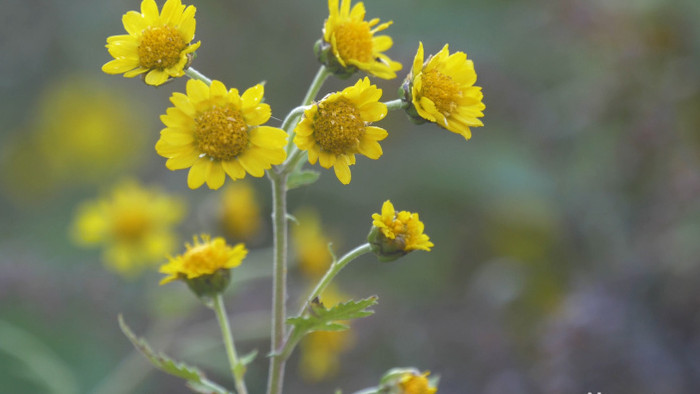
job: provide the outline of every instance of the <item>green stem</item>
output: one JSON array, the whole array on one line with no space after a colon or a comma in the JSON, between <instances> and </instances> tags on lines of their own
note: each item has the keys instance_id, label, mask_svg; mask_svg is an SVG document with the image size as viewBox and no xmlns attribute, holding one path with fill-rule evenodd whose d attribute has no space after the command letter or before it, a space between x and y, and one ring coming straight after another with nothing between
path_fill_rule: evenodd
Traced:
<instances>
[{"instance_id":1,"label":"green stem","mask_svg":"<svg viewBox=\"0 0 700 394\"><path fill-rule=\"evenodd\" d=\"M185 70L185 75L192 79L199 80L207 84L207 85L211 85L212 81L212 80L208 78L201 73L195 69L190 67Z\"/></svg>"},{"instance_id":2,"label":"green stem","mask_svg":"<svg viewBox=\"0 0 700 394\"><path fill-rule=\"evenodd\" d=\"M286 199L286 186L287 174L267 171L272 183L273 205L273 231L274 257L273 280L273 306L271 336L271 354L277 354L281 348L286 336L286 308L285 301L287 297L286 281L287 275L287 222ZM286 360L280 357L272 356L270 358L267 394L281 394L282 390L285 364Z\"/></svg>"},{"instance_id":3,"label":"green stem","mask_svg":"<svg viewBox=\"0 0 700 394\"><path fill-rule=\"evenodd\" d=\"M332 74L324 65L321 65L314 78L302 102L302 106L307 106L311 104L316 97L326 79ZM294 134L293 130L296 125L296 121L300 116L302 112L300 112L294 116L290 116L289 127L291 130L284 129L289 132L289 139L287 147L287 152L291 152L293 145Z\"/></svg>"},{"instance_id":4,"label":"green stem","mask_svg":"<svg viewBox=\"0 0 700 394\"><path fill-rule=\"evenodd\" d=\"M240 364L240 362L237 356L234 344L233 336L230 328L221 293L219 293L212 300L215 313L221 329L222 334L230 367L235 383L236 389L238 394L247 394L247 389L244 381L245 365Z\"/></svg>"},{"instance_id":5,"label":"green stem","mask_svg":"<svg viewBox=\"0 0 700 394\"><path fill-rule=\"evenodd\" d=\"M370 243L366 243L357 247L346 254L339 260L333 262L325 274L318 283L312 292L307 298L297 315L299 317L304 315L315 298L320 296L327 287L343 268L358 257L371 251ZM288 335L284 347L280 353L279 357L286 360L291 354L301 338L294 335L294 328Z\"/></svg>"},{"instance_id":6,"label":"green stem","mask_svg":"<svg viewBox=\"0 0 700 394\"><path fill-rule=\"evenodd\" d=\"M386 102L383 103L387 106L387 110L389 111L401 109L404 109L408 107L408 103L403 101L402 99L398 99Z\"/></svg>"}]
</instances>

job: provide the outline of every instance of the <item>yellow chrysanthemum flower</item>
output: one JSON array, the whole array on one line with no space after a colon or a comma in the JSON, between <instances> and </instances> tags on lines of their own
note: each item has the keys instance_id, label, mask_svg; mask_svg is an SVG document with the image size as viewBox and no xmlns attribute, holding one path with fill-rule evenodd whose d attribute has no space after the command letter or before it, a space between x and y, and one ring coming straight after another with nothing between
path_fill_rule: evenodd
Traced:
<instances>
[{"instance_id":1,"label":"yellow chrysanthemum flower","mask_svg":"<svg viewBox=\"0 0 700 394\"><path fill-rule=\"evenodd\" d=\"M396 72L403 67L399 62L393 61L383 53L393 45L393 41L390 36L383 35L375 36L377 32L384 30L390 26L392 22L387 22L377 25L380 19L376 18L365 22L365 8L363 2L358 2L354 7L350 8L351 0L343 0L339 7L339 0L328 0L329 16L324 25L323 32L323 41L317 51L320 60L332 70L344 76L348 76L358 69L384 79L391 79L396 77Z\"/></svg>"},{"instance_id":2,"label":"yellow chrysanthemum flower","mask_svg":"<svg viewBox=\"0 0 700 394\"><path fill-rule=\"evenodd\" d=\"M184 254L174 257L170 257L168 262L160 267L160 272L169 275L161 280L160 285L164 284L177 280L183 280L188 281L194 279L209 277L216 274L222 270L227 271L240 265L242 261L246 256L248 251L242 242L232 247L226 244L225 240L219 236L213 239L208 235L203 234L198 237L193 237L194 244L186 243L186 250Z\"/></svg>"},{"instance_id":3,"label":"yellow chrysanthemum flower","mask_svg":"<svg viewBox=\"0 0 700 394\"><path fill-rule=\"evenodd\" d=\"M411 373L407 373L402 376L399 380L398 385L401 391L399 392L402 394L433 394L437 392L437 388L431 386L427 378L430 372L426 372L420 375Z\"/></svg>"},{"instance_id":4,"label":"yellow chrysanthemum flower","mask_svg":"<svg viewBox=\"0 0 700 394\"><path fill-rule=\"evenodd\" d=\"M244 181L239 181L224 188L221 203L221 209L220 216L222 226L226 233L231 239L242 240L249 240L255 237L260 231L262 224L262 220L260 210L259 200L252 185Z\"/></svg>"},{"instance_id":5,"label":"yellow chrysanthemum flower","mask_svg":"<svg viewBox=\"0 0 700 394\"><path fill-rule=\"evenodd\" d=\"M300 271L306 276L313 279L318 279L325 273L330 266L332 257L328 249L328 245L331 241L328 237L324 235L320 218L317 212L309 208L305 208L295 212L294 216L299 224L291 227L291 237L296 253L298 259Z\"/></svg>"},{"instance_id":6,"label":"yellow chrysanthemum flower","mask_svg":"<svg viewBox=\"0 0 700 394\"><path fill-rule=\"evenodd\" d=\"M486 108L482 101L483 95L481 87L473 86L477 78L472 61L467 59L467 55L462 52L456 52L450 55L447 43L437 55L431 56L424 64L424 52L422 43L420 43L411 71L403 87L406 101L410 103L408 112L414 119L432 122L448 130L461 135L466 139L471 139L470 127L484 126L478 118L485 116L482 111Z\"/></svg>"},{"instance_id":7,"label":"yellow chrysanthemum flower","mask_svg":"<svg viewBox=\"0 0 700 394\"><path fill-rule=\"evenodd\" d=\"M331 378L337 374L340 369L340 354L350 349L354 343L354 336L350 330L343 331L316 331L306 335L300 344L300 359L299 370L303 379L312 382L318 382ZM334 285L329 285L325 290L320 298L326 308L330 308L341 302L345 302L350 298L338 290Z\"/></svg>"},{"instance_id":8,"label":"yellow chrysanthemum flower","mask_svg":"<svg viewBox=\"0 0 700 394\"><path fill-rule=\"evenodd\" d=\"M106 46L113 60L103 65L102 70L109 74L122 74L130 78L145 73L145 82L150 85L161 85L172 77L181 77L190 62L193 52L200 46L200 42L190 43L194 39L196 23L194 17L196 9L193 5L185 7L180 0L167 0L160 13L155 0L143 0L141 4L141 13L134 11L127 12L122 19L124 27L128 34L108 37Z\"/></svg>"},{"instance_id":9,"label":"yellow chrysanthemum flower","mask_svg":"<svg viewBox=\"0 0 700 394\"><path fill-rule=\"evenodd\" d=\"M381 214L376 213L372 215L373 223L373 227L368 237L373 252L383 261L391 261L408 253L414 250L421 250L430 251L434 245L424 233L424 225L419 219L418 213L413 213L406 211L396 212L392 203L388 200L383 203Z\"/></svg>"},{"instance_id":10,"label":"yellow chrysanthemum flower","mask_svg":"<svg viewBox=\"0 0 700 394\"><path fill-rule=\"evenodd\" d=\"M314 165L318 160L323 168L329 168L333 165L337 178L344 184L348 184L351 179L350 165L356 164L355 154L360 153L372 159L377 159L384 153L378 142L387 137L388 133L383 129L368 124L383 119L387 113L387 106L379 101L382 92L365 77L352 86L327 96L304 112L304 116L295 129L296 135L293 141L299 149L307 150L309 162Z\"/></svg>"},{"instance_id":11,"label":"yellow chrysanthemum flower","mask_svg":"<svg viewBox=\"0 0 700 394\"><path fill-rule=\"evenodd\" d=\"M261 102L264 92L263 85L259 84L248 89L240 96L237 89L228 89L219 81L212 81L210 87L200 80L188 80L186 87L187 94L173 93L170 100L175 106L167 109L167 113L161 116L161 120L167 127L161 131L160 138L155 147L158 154L169 159L166 163L167 169L174 170L191 167L188 176L188 186L193 189L200 187L205 181L210 189L217 189L223 185L227 174L234 180L242 178L248 173L256 177L262 177L265 171L275 165L283 163L286 158L286 132L278 128L262 126L271 116L270 105Z\"/></svg>"},{"instance_id":12,"label":"yellow chrysanthemum flower","mask_svg":"<svg viewBox=\"0 0 700 394\"><path fill-rule=\"evenodd\" d=\"M95 201L89 201L79 206L72 228L72 234L77 243L87 246L101 244L105 245L103 257L107 267L126 277L132 277L162 260L163 256L173 251L176 241L171 227L181 220L184 214L184 204L178 199L154 189L147 189L133 181L126 181L117 185L108 196Z\"/></svg>"}]
</instances>

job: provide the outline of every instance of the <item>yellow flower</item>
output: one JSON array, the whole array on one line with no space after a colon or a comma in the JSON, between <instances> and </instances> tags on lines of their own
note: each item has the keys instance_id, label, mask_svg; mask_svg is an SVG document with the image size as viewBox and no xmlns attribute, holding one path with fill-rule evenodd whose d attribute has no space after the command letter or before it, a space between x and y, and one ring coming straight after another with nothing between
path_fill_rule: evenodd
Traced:
<instances>
[{"instance_id":1,"label":"yellow flower","mask_svg":"<svg viewBox=\"0 0 700 394\"><path fill-rule=\"evenodd\" d=\"M332 241L324 235L319 216L317 212L308 208L297 211L294 215L297 220L298 225L292 227L291 238L296 250L296 254L299 262L299 267L302 273L311 278L319 278L326 272L330 265L332 258L328 249L328 244Z\"/></svg>"},{"instance_id":2,"label":"yellow flower","mask_svg":"<svg viewBox=\"0 0 700 394\"><path fill-rule=\"evenodd\" d=\"M401 390L400 393L403 394L433 394L437 392L437 388L431 387L427 377L430 372L426 372L420 375L412 373L405 373L399 380L398 385Z\"/></svg>"},{"instance_id":3,"label":"yellow flower","mask_svg":"<svg viewBox=\"0 0 700 394\"><path fill-rule=\"evenodd\" d=\"M108 37L106 46L113 60L103 65L102 70L109 74L122 74L130 78L147 72L145 79L146 84L157 86L162 84L172 77L178 77L182 76L190 61L193 52L200 46L200 42L190 44L194 38L196 22L194 18L196 8L192 6L185 7L180 0L167 0L160 13L154 0L143 0L141 4L141 13L134 11L127 12L122 19L124 27L128 34Z\"/></svg>"},{"instance_id":4,"label":"yellow flower","mask_svg":"<svg viewBox=\"0 0 700 394\"><path fill-rule=\"evenodd\" d=\"M343 331L316 331L305 336L300 345L300 374L306 381L317 382L330 378L336 375L340 368L340 354L350 349L354 342L354 338L350 330ZM349 298L338 290L335 286L331 285L322 294L321 301L327 309L341 302L347 301Z\"/></svg>"},{"instance_id":5,"label":"yellow flower","mask_svg":"<svg viewBox=\"0 0 700 394\"><path fill-rule=\"evenodd\" d=\"M351 0L343 0L339 7L338 0L328 0L329 16L324 25L323 32L323 41L321 50L324 54L319 56L320 61L329 66L332 70L348 76L358 69L384 79L391 79L396 77L396 72L402 68L400 63L392 60L382 52L389 49L393 44L391 37L384 35L374 36L374 34L389 27L392 22L383 23L376 26L379 22L378 17L369 21L364 21L365 13L364 3L360 2L350 9Z\"/></svg>"},{"instance_id":6,"label":"yellow flower","mask_svg":"<svg viewBox=\"0 0 700 394\"><path fill-rule=\"evenodd\" d=\"M429 241L429 237L423 233L424 229L424 225L419 219L418 213L413 213L406 211L396 212L392 203L388 200L383 203L381 214L376 213L372 215L373 223L373 227L368 237L373 252L383 261L391 261L408 253L414 250L421 250L430 251L434 244Z\"/></svg>"},{"instance_id":7,"label":"yellow flower","mask_svg":"<svg viewBox=\"0 0 700 394\"><path fill-rule=\"evenodd\" d=\"M106 246L102 257L107 267L126 277L132 277L162 260L163 257L172 251L175 245L175 237L170 228L182 219L184 212L184 204L179 200L154 189L147 189L133 181L124 181L116 186L108 196L95 201L88 201L79 206L72 230L73 238L80 244L87 246L101 244Z\"/></svg>"},{"instance_id":8,"label":"yellow flower","mask_svg":"<svg viewBox=\"0 0 700 394\"><path fill-rule=\"evenodd\" d=\"M408 109L409 114L418 119L433 122L448 130L461 135L467 140L471 138L470 127L484 126L478 118L483 116L484 105L482 101L483 95L481 87L473 86L477 78L472 61L467 59L467 55L462 52L455 52L450 56L447 43L436 55L430 57L424 64L424 52L422 43L420 43L411 71L404 86L405 100L411 103L412 107Z\"/></svg>"},{"instance_id":9,"label":"yellow flower","mask_svg":"<svg viewBox=\"0 0 700 394\"><path fill-rule=\"evenodd\" d=\"M161 266L160 272L169 275L161 280L160 285L177 280L190 280L210 276L215 274L221 270L227 271L232 268L239 266L246 256L248 251L241 242L233 247L227 245L223 238L217 237L212 240L209 235L203 234L198 238L193 236L194 244L186 243L186 252L181 255L169 258L169 262Z\"/></svg>"},{"instance_id":10,"label":"yellow flower","mask_svg":"<svg viewBox=\"0 0 700 394\"><path fill-rule=\"evenodd\" d=\"M259 199L256 195L255 190L249 183L242 181L227 186L223 191L222 201L221 222L224 229L229 236L234 239L247 240L254 238L260 231L262 224L260 213Z\"/></svg>"},{"instance_id":11,"label":"yellow flower","mask_svg":"<svg viewBox=\"0 0 700 394\"><path fill-rule=\"evenodd\" d=\"M360 153L372 159L378 159L383 153L378 141L383 140L388 134L384 129L368 125L369 123L383 119L387 113L386 104L379 102L382 92L365 77L352 86L327 96L304 112L304 117L295 129L296 135L293 142L301 149L308 151L309 162L314 165L318 160L323 168L329 168L333 165L337 178L344 184L348 184L351 179L350 165L355 164L355 154Z\"/></svg>"},{"instance_id":12,"label":"yellow flower","mask_svg":"<svg viewBox=\"0 0 700 394\"><path fill-rule=\"evenodd\" d=\"M265 170L270 169L273 164L281 164L287 158L285 150L287 135L282 129L262 125L271 117L270 105L261 102L264 92L263 86L259 84L248 89L240 96L237 89L226 89L223 83L215 80L208 87L204 82L197 80L188 80L186 87L187 94L175 93L169 98L175 106L168 109L166 114L160 117L166 128L161 131L160 138L155 147L158 154L169 159L166 163L167 168L174 170L191 167L188 176L188 186L193 189L200 187L205 181L210 189L217 189L223 185L227 174L234 180L242 178L248 173L256 177L262 177Z\"/></svg>"}]
</instances>

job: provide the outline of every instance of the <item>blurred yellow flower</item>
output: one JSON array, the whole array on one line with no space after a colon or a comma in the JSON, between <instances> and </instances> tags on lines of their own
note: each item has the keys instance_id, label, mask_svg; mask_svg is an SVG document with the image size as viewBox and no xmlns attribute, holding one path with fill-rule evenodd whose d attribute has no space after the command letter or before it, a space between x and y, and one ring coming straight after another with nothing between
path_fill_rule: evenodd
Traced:
<instances>
[{"instance_id":1,"label":"blurred yellow flower","mask_svg":"<svg viewBox=\"0 0 700 394\"><path fill-rule=\"evenodd\" d=\"M409 373L404 374L399 380L398 385L401 390L399 394L433 394L437 392L437 387L431 387L427 377L430 372L426 372L420 375Z\"/></svg>"},{"instance_id":2,"label":"blurred yellow flower","mask_svg":"<svg viewBox=\"0 0 700 394\"><path fill-rule=\"evenodd\" d=\"M372 247L373 252L386 261L390 261L402 256L414 250L421 250L430 251L434 244L429 241L429 237L423 233L424 229L424 225L419 219L418 213L413 213L406 211L396 212L392 203L388 199L382 206L381 214L376 213L372 215L373 223L373 227L368 238Z\"/></svg>"},{"instance_id":3,"label":"blurred yellow flower","mask_svg":"<svg viewBox=\"0 0 700 394\"><path fill-rule=\"evenodd\" d=\"M184 254L169 258L169 262L161 266L160 272L169 275L161 280L160 285L177 280L185 280L198 278L212 275L221 270L227 270L239 266L246 256L248 252L244 244L240 243L232 247L226 244L225 240L219 236L213 239L208 235L203 234L199 238L194 236L194 244L186 243L186 250Z\"/></svg>"},{"instance_id":4,"label":"blurred yellow flower","mask_svg":"<svg viewBox=\"0 0 700 394\"><path fill-rule=\"evenodd\" d=\"M379 101L382 92L365 77L343 91L330 94L304 112L304 116L295 129L296 135L293 142L301 149L308 151L308 160L312 165L319 161L322 167L327 168L333 166L337 177L343 184L348 184L351 179L350 165L355 164L355 154L360 153L372 159L378 159L383 152L379 142L388 136L387 130L367 124L383 119L387 113L387 106Z\"/></svg>"},{"instance_id":5,"label":"blurred yellow flower","mask_svg":"<svg viewBox=\"0 0 700 394\"><path fill-rule=\"evenodd\" d=\"M422 43L420 43L407 81L408 85L404 84L404 92L412 106L408 111L411 116L432 122L450 131L461 135L467 140L471 138L470 127L484 126L479 118L484 116L482 111L486 108L482 101L483 97L481 87L473 86L477 78L472 61L467 59L467 55L462 52L455 52L450 56L447 43L437 55L431 56L424 64L424 52Z\"/></svg>"},{"instance_id":6,"label":"blurred yellow flower","mask_svg":"<svg viewBox=\"0 0 700 394\"><path fill-rule=\"evenodd\" d=\"M227 235L232 239L249 240L255 237L260 231L262 224L259 201L254 189L248 182L242 181L227 186L223 191L221 203L221 223Z\"/></svg>"},{"instance_id":7,"label":"blurred yellow flower","mask_svg":"<svg viewBox=\"0 0 700 394\"><path fill-rule=\"evenodd\" d=\"M183 218L185 208L183 201L154 189L148 189L133 181L125 181L115 186L109 195L97 200L85 202L78 207L72 228L73 239L78 243L85 246L100 245L104 247L103 259L108 268L126 277L132 277L161 261L169 253L173 251L175 244L175 237L171 228Z\"/></svg>"},{"instance_id":8,"label":"blurred yellow flower","mask_svg":"<svg viewBox=\"0 0 700 394\"><path fill-rule=\"evenodd\" d=\"M182 76L190 61L194 51L200 46L200 42L190 44L194 37L196 23L194 17L196 10L194 6L185 7L180 0L167 0L160 13L154 0L143 0L141 4L141 12L129 11L122 18L123 25L128 34L108 37L106 47L114 60L103 65L102 70L109 74L122 74L129 78L145 73L145 82L150 85L161 85L172 77L178 77Z\"/></svg>"},{"instance_id":9,"label":"blurred yellow flower","mask_svg":"<svg viewBox=\"0 0 700 394\"><path fill-rule=\"evenodd\" d=\"M291 229L291 238L295 249L299 264L300 271L307 277L313 279L317 279L324 275L331 263L332 257L328 249L328 245L331 241L328 237L324 235L321 225L321 221L318 213L310 208L305 208L295 212L294 216L297 220L298 225L293 225Z\"/></svg>"},{"instance_id":10,"label":"blurred yellow flower","mask_svg":"<svg viewBox=\"0 0 700 394\"><path fill-rule=\"evenodd\" d=\"M67 77L43 91L32 114L32 122L23 127L25 131L14 141L7 141L3 148L1 174L3 192L8 193L17 200L24 201L48 196L57 188L71 187L77 184L95 184L140 163L145 146L146 126L139 111L131 104L132 100L92 79L80 77Z\"/></svg>"},{"instance_id":11,"label":"blurred yellow flower","mask_svg":"<svg viewBox=\"0 0 700 394\"><path fill-rule=\"evenodd\" d=\"M188 80L186 87L187 94L175 93L169 98L175 106L167 109L167 113L160 117L166 128L161 131L159 140L156 145L156 151L162 156L167 158L166 167L173 170L191 167L188 176L188 186L192 189L199 188L205 181L210 189L217 189L223 185L227 174L234 180L242 178L248 173L256 177L262 177L265 171L273 165L281 164L287 158L285 150L287 135L282 129L261 125L269 120L271 113L270 105L261 102L264 92L263 85L259 84L248 89L240 96L237 89L227 89L222 82L214 80L209 87L204 82L197 80Z\"/></svg>"},{"instance_id":12,"label":"blurred yellow flower","mask_svg":"<svg viewBox=\"0 0 700 394\"><path fill-rule=\"evenodd\" d=\"M350 330L343 331L316 331L311 333L304 338L300 344L300 363L299 367L302 378L308 381L316 382L331 378L337 374L340 368L340 354L350 349L354 342L354 338ZM339 303L347 301L350 297L343 294L333 285L329 285L323 293L320 298L325 307L329 308Z\"/></svg>"},{"instance_id":13,"label":"blurred yellow flower","mask_svg":"<svg viewBox=\"0 0 700 394\"><path fill-rule=\"evenodd\" d=\"M325 45L331 48L333 63L338 63L341 69L345 69L344 75L349 75L357 69L364 71L383 79L391 79L396 77L396 72L403 67L399 62L393 61L383 52L391 48L393 44L391 37L386 35L374 36L378 32L384 30L390 26L392 22L383 23L376 26L380 20L376 18L365 22L365 8L363 2L358 2L354 7L350 8L351 0L343 0L339 7L339 0L328 0L329 16L324 25L323 32L323 40ZM336 68L329 64L331 69Z\"/></svg>"}]
</instances>

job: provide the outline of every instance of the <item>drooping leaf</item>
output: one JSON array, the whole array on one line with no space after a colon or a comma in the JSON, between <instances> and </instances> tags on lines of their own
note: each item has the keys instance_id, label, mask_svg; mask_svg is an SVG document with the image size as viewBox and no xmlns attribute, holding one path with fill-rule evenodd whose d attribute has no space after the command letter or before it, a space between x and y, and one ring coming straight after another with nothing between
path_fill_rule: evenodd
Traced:
<instances>
[{"instance_id":1,"label":"drooping leaf","mask_svg":"<svg viewBox=\"0 0 700 394\"><path fill-rule=\"evenodd\" d=\"M144 338L137 337L130 328L124 321L123 316L119 314L118 318L120 327L122 331L135 347L139 351L157 368L167 373L184 379L188 381L188 385L193 389L200 389L207 393L229 394L231 393L205 378L204 373L195 368L184 363L173 360L161 352L156 353L150 346Z\"/></svg>"}]
</instances>

